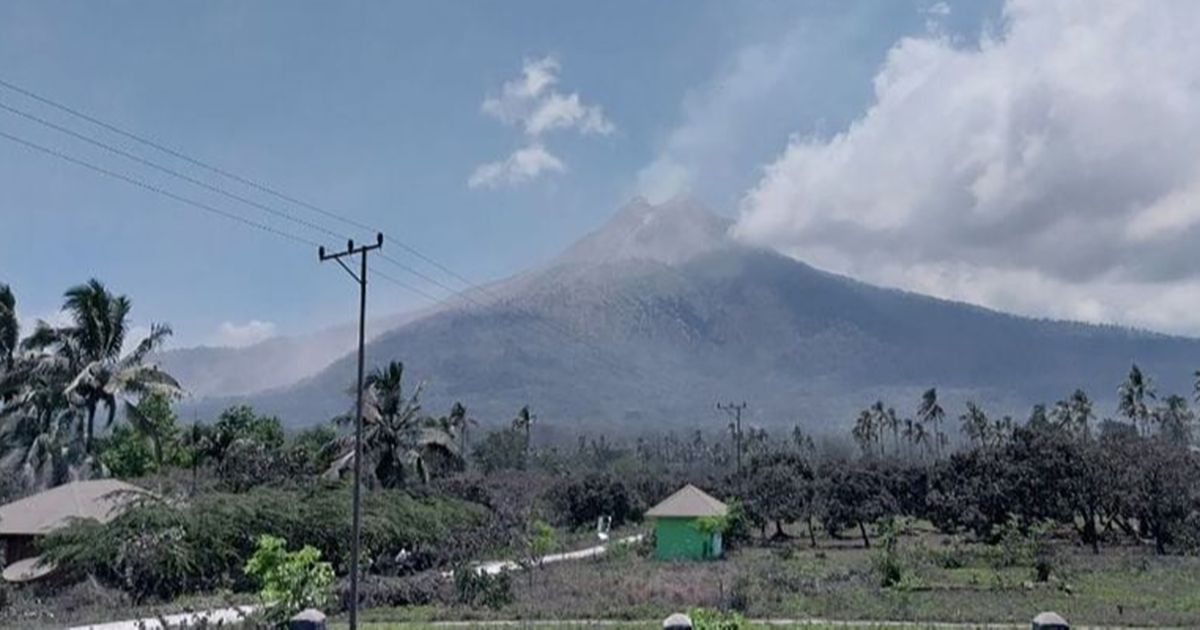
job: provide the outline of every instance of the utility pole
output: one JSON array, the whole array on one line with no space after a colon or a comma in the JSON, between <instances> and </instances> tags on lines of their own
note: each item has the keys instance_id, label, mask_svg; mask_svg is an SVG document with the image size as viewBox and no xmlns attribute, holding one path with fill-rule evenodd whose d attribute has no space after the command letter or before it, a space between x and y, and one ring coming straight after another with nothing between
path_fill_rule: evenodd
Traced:
<instances>
[{"instance_id":1,"label":"utility pole","mask_svg":"<svg viewBox=\"0 0 1200 630\"><path fill-rule=\"evenodd\" d=\"M718 410L724 411L734 419L734 434L736 454L737 472L739 476L742 471L742 434L741 421L742 411L747 407L747 403L743 401L742 403L736 404L731 402L724 404L718 402L716 406Z\"/></svg>"},{"instance_id":2,"label":"utility pole","mask_svg":"<svg viewBox=\"0 0 1200 630\"><path fill-rule=\"evenodd\" d=\"M345 251L327 254L323 246L318 248L319 261L335 260L358 284L360 289L358 338L357 373L353 483L351 573L349 619L349 630L357 630L357 611L359 604L358 590L360 559L361 517L361 480L362 458L364 358L366 297L368 277L367 253L382 248L384 238L382 233L378 233L374 244L355 247L354 240L349 240ZM360 270L357 274L341 259L356 255L360 256Z\"/></svg>"}]
</instances>

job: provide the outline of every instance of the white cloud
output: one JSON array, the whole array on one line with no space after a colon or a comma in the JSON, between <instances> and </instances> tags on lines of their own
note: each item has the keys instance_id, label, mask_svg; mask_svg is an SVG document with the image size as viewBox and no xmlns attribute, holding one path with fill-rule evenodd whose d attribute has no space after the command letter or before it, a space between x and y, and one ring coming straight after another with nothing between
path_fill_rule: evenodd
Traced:
<instances>
[{"instance_id":1,"label":"white cloud","mask_svg":"<svg viewBox=\"0 0 1200 630\"><path fill-rule=\"evenodd\" d=\"M485 187L490 188L505 184L514 185L532 181L544 173L562 172L566 169L562 161L547 151L543 146L535 144L517 150L504 160L482 164L476 168L468 180L468 187L473 188Z\"/></svg>"},{"instance_id":2,"label":"white cloud","mask_svg":"<svg viewBox=\"0 0 1200 630\"><path fill-rule=\"evenodd\" d=\"M859 119L833 138L795 137L742 200L736 233L747 241L768 245L823 267L866 279L1023 313L1120 322L1176 332L1200 333L1200 258L1194 255L1200 232L1200 43L1193 32L1200 19L1200 3L1186 1L1146 3L1126 2L1011 0L1005 7L1005 32L963 48L935 34L899 41L874 79L875 101Z\"/></svg>"},{"instance_id":3,"label":"white cloud","mask_svg":"<svg viewBox=\"0 0 1200 630\"><path fill-rule=\"evenodd\" d=\"M242 324L228 321L221 323L217 330L209 339L210 345L226 347L242 347L249 346L274 336L276 331L276 326L273 322L256 320L251 320Z\"/></svg>"},{"instance_id":4,"label":"white cloud","mask_svg":"<svg viewBox=\"0 0 1200 630\"><path fill-rule=\"evenodd\" d=\"M577 92L566 94L556 91L553 87L558 84L561 67L555 57L548 57L525 61L520 77L504 83L499 94L485 98L481 106L481 111L507 125L522 127L526 145L516 150L505 159L483 164L477 167L468 180L469 188L494 187L502 184L513 185L531 182L542 174L566 171L564 163L546 149L542 137L553 131L574 131L582 135L609 135L615 131L615 125L605 116L600 105L586 104Z\"/></svg>"},{"instance_id":5,"label":"white cloud","mask_svg":"<svg viewBox=\"0 0 1200 630\"><path fill-rule=\"evenodd\" d=\"M951 8L947 2L939 1L929 6L923 10L924 14L935 16L947 16L951 14Z\"/></svg>"}]
</instances>

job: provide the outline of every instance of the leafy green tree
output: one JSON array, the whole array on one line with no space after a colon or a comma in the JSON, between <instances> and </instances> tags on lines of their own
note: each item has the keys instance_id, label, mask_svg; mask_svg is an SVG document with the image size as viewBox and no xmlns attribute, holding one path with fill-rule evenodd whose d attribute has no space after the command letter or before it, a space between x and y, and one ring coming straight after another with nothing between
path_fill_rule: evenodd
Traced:
<instances>
[{"instance_id":1,"label":"leafy green tree","mask_svg":"<svg viewBox=\"0 0 1200 630\"><path fill-rule=\"evenodd\" d=\"M155 470L155 456L146 438L130 425L119 423L113 429L110 435L97 441L100 462L114 477L127 479L141 477Z\"/></svg>"},{"instance_id":2,"label":"leafy green tree","mask_svg":"<svg viewBox=\"0 0 1200 630\"><path fill-rule=\"evenodd\" d=\"M334 573L330 563L321 561L321 552L308 544L296 552L286 551L286 540L270 535L263 535L258 538L255 552L246 563L244 572L260 586L259 597L265 607L267 619L280 626L297 613L308 608L321 608L328 601Z\"/></svg>"},{"instance_id":3,"label":"leafy green tree","mask_svg":"<svg viewBox=\"0 0 1200 630\"><path fill-rule=\"evenodd\" d=\"M129 425L137 435L143 438L149 445L153 456L154 470L162 471L167 464L179 464L182 460L180 445L181 432L177 424L177 417L171 406L171 400L160 393L148 393L136 404L126 403L126 417Z\"/></svg>"},{"instance_id":4,"label":"leafy green tree","mask_svg":"<svg viewBox=\"0 0 1200 630\"><path fill-rule=\"evenodd\" d=\"M481 471L485 474L491 474L498 471L507 470L518 470L524 468L525 464L524 447L524 435L516 429L505 427L488 433L482 442L478 443L473 451L472 456Z\"/></svg>"},{"instance_id":5,"label":"leafy green tree","mask_svg":"<svg viewBox=\"0 0 1200 630\"><path fill-rule=\"evenodd\" d=\"M188 442L202 460L211 460L219 465L224 462L232 448L239 444L254 444L268 451L276 451L284 445L285 437L281 421L277 417L258 414L250 405L237 405L226 409L219 416L216 422L209 426L199 425L193 427L193 435L189 436Z\"/></svg>"},{"instance_id":6,"label":"leafy green tree","mask_svg":"<svg viewBox=\"0 0 1200 630\"><path fill-rule=\"evenodd\" d=\"M771 521L775 523L774 539L786 538L783 528L783 523L801 520L806 514L812 503L813 485L813 472L806 462L799 456L789 453L779 453L756 457L752 460L742 484L745 506L755 520L764 524Z\"/></svg>"},{"instance_id":7,"label":"leafy green tree","mask_svg":"<svg viewBox=\"0 0 1200 630\"><path fill-rule=\"evenodd\" d=\"M896 502L888 490L884 479L879 471L862 465L843 462L838 465L828 465L821 476L825 480L823 493L824 519L827 531L836 535L842 528L857 526L865 547L869 549L871 545L866 526L885 516L896 513Z\"/></svg>"},{"instance_id":8,"label":"leafy green tree","mask_svg":"<svg viewBox=\"0 0 1200 630\"><path fill-rule=\"evenodd\" d=\"M335 429L327 424L320 424L300 431L290 440L290 450L292 458L301 464L304 470L311 473L318 473L327 470L332 463L332 456L330 452L329 445L337 439L337 433Z\"/></svg>"}]
</instances>

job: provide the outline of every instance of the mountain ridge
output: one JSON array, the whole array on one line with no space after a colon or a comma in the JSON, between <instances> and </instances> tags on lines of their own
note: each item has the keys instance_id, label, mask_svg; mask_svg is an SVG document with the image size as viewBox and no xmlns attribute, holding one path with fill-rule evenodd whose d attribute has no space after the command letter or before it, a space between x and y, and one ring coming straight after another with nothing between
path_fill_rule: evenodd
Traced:
<instances>
[{"instance_id":1,"label":"mountain ridge","mask_svg":"<svg viewBox=\"0 0 1200 630\"><path fill-rule=\"evenodd\" d=\"M503 422L525 403L560 425L686 426L713 422L712 402L731 397L753 402L752 421L765 425L800 424L825 428L848 423L854 411L879 398L898 406L913 405L921 390L938 385L950 408L970 398L1003 413L1026 413L1030 404L1056 400L1083 386L1103 405L1111 402L1117 383L1135 360L1170 388L1182 387L1200 350L1200 341L1135 329L1028 318L896 289L879 287L820 270L778 253L741 244L728 235L729 222L684 198L656 206L636 200L546 265L491 285L486 298L441 308L378 335L368 348L368 364L404 360L413 380L427 380L426 409L437 414L459 399L483 418ZM345 410L353 362L347 355L303 382L240 399L299 424L319 421Z\"/></svg>"}]
</instances>

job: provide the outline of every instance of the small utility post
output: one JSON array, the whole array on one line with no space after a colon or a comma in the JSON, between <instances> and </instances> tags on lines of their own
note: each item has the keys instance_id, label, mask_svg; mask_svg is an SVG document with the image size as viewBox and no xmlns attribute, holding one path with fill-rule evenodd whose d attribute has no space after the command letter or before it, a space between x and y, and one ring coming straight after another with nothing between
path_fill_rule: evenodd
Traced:
<instances>
[{"instance_id":1,"label":"small utility post","mask_svg":"<svg viewBox=\"0 0 1200 630\"><path fill-rule=\"evenodd\" d=\"M716 408L730 414L735 420L735 443L737 471L740 474L742 470L742 436L741 419L742 411L747 407L747 403L743 401L742 403L736 404L731 402L725 404L717 403Z\"/></svg>"},{"instance_id":2,"label":"small utility post","mask_svg":"<svg viewBox=\"0 0 1200 630\"><path fill-rule=\"evenodd\" d=\"M328 254L323 246L318 249L319 261L335 260L359 285L360 291L359 312L355 430L352 518L352 544L349 619L350 630L357 630L357 609L359 604L358 591L360 555L361 509L361 489L364 359L366 295L367 289L367 252L382 248L384 236L378 232L375 244L356 247L353 240L348 241L346 251ZM357 274L343 262L342 258L360 255L360 270Z\"/></svg>"}]
</instances>

